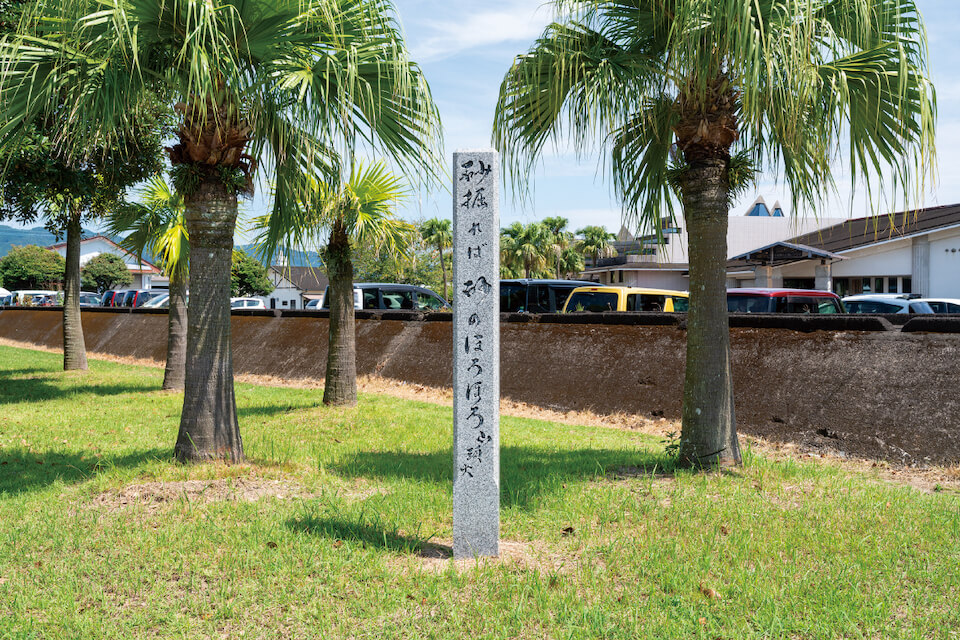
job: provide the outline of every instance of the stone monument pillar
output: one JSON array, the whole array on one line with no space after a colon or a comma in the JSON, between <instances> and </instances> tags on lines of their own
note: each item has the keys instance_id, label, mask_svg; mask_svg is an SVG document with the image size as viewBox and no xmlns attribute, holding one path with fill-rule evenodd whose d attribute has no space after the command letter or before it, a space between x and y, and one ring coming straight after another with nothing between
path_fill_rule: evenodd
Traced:
<instances>
[{"instance_id":1,"label":"stone monument pillar","mask_svg":"<svg viewBox=\"0 0 960 640\"><path fill-rule=\"evenodd\" d=\"M454 421L453 546L454 558L497 556L499 552L499 244L499 158L496 151L455 151L453 166L453 251Z\"/></svg>"}]
</instances>

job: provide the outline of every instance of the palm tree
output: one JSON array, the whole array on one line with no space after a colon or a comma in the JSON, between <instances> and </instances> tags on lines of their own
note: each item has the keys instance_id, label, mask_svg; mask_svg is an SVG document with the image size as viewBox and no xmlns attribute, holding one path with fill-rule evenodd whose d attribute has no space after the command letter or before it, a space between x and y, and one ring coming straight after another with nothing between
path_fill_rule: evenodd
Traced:
<instances>
[{"instance_id":1,"label":"palm tree","mask_svg":"<svg viewBox=\"0 0 960 640\"><path fill-rule=\"evenodd\" d=\"M656 229L664 214L672 215L675 186L689 234L690 292L680 460L693 466L740 463L735 425L725 295L727 217L732 190L745 166L777 168L792 191L795 211L801 202L815 208L833 185L831 160L841 152L841 141L849 141L849 169L853 187L862 178L870 188L888 172L900 193L919 196L933 157L935 102L927 70L925 30L914 0L555 0L558 16L526 55L518 56L503 80L494 121L494 145L504 152L507 171L518 182L528 177L546 142L570 133L577 151L585 153L596 138L611 147L611 175L628 217Z\"/></svg>"},{"instance_id":2,"label":"palm tree","mask_svg":"<svg viewBox=\"0 0 960 640\"><path fill-rule=\"evenodd\" d=\"M549 267L552 259L557 253L553 237L548 228L542 223L533 223L525 225L520 222L516 222L501 231L501 260L509 273L522 274L526 278L542 277L550 273Z\"/></svg>"},{"instance_id":3,"label":"palm tree","mask_svg":"<svg viewBox=\"0 0 960 640\"><path fill-rule=\"evenodd\" d=\"M330 284L328 303L330 310L328 340L328 352L323 400L324 404L354 406L357 401L356 368L356 346L353 280L353 244L371 247L374 251L406 256L416 236L416 227L395 217L394 206L408 194L401 178L390 173L382 161L366 167L359 165L354 167L348 179L339 184L317 183L315 196L304 206L302 214L291 226L285 228L286 221L271 220L269 216L259 219L256 225L265 232L261 238L261 251L269 255L282 244L288 247L308 247L320 237L327 236L324 260Z\"/></svg>"},{"instance_id":4,"label":"palm tree","mask_svg":"<svg viewBox=\"0 0 960 640\"><path fill-rule=\"evenodd\" d=\"M423 239L428 245L436 246L439 256L443 281L443 294L444 300L449 300L447 288L447 278L444 257L444 252L445 248L452 245L452 221L448 219L433 218L426 221L421 225L420 232Z\"/></svg>"},{"instance_id":5,"label":"palm tree","mask_svg":"<svg viewBox=\"0 0 960 640\"><path fill-rule=\"evenodd\" d=\"M553 217L547 217L543 219L542 223L552 235L553 243L556 247L555 256L556 278L560 279L572 270L569 268L577 264L570 251L572 245L574 241L574 234L568 231L569 220L566 217L557 216Z\"/></svg>"},{"instance_id":6,"label":"palm tree","mask_svg":"<svg viewBox=\"0 0 960 640\"><path fill-rule=\"evenodd\" d=\"M185 382L185 368L187 344L187 307L186 296L189 271L189 238L184 217L184 202L182 197L171 188L161 176L154 176L140 192L141 204L130 204L121 208L112 215L108 223L109 232L115 235L128 234L119 244L140 256L148 250L169 279L168 340L163 390L183 390Z\"/></svg>"},{"instance_id":7,"label":"palm tree","mask_svg":"<svg viewBox=\"0 0 960 640\"><path fill-rule=\"evenodd\" d=\"M617 250L611 245L616 239L615 235L607 231L605 227L600 226L589 225L575 232L580 238L579 245L582 253L586 256L590 256L593 260L593 266L597 266L600 258L616 256Z\"/></svg>"},{"instance_id":8,"label":"palm tree","mask_svg":"<svg viewBox=\"0 0 960 640\"><path fill-rule=\"evenodd\" d=\"M177 116L177 143L169 150L174 185L184 199L185 219L192 247L191 290L184 402L176 451L179 460L241 459L243 455L234 396L229 308L230 266L239 195L252 193L258 165L265 161L273 172L272 222L280 226L297 219L299 206L314 194L316 180L337 174L330 148L352 155L358 137L423 177L435 176L433 141L439 139L439 118L420 68L409 59L390 0L37 0L24 24L43 24L42 31L20 35L0 50L0 66L9 80L0 99L0 143L17 135L25 121L69 103L57 141L81 158L84 138L92 128L107 135L126 130L137 119L147 90L171 96Z\"/></svg>"}]
</instances>

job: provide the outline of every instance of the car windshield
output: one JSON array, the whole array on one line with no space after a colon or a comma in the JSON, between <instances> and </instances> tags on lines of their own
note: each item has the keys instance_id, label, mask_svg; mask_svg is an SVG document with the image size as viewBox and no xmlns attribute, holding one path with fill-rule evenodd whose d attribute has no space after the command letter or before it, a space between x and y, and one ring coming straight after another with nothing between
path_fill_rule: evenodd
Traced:
<instances>
[{"instance_id":1,"label":"car windshield","mask_svg":"<svg viewBox=\"0 0 960 640\"><path fill-rule=\"evenodd\" d=\"M810 313L814 314L818 313L831 314L840 312L839 307L834 299L815 296L782 296L776 298L776 311L780 313Z\"/></svg>"},{"instance_id":2,"label":"car windshield","mask_svg":"<svg viewBox=\"0 0 960 640\"><path fill-rule=\"evenodd\" d=\"M929 314L934 312L928 303L924 302L912 302L909 306L909 313Z\"/></svg>"},{"instance_id":3,"label":"car windshield","mask_svg":"<svg viewBox=\"0 0 960 640\"><path fill-rule=\"evenodd\" d=\"M673 297L674 312L689 312L689 299L685 297Z\"/></svg>"},{"instance_id":4,"label":"car windshield","mask_svg":"<svg viewBox=\"0 0 960 640\"><path fill-rule=\"evenodd\" d=\"M761 295L750 295L728 294L727 299L728 312L735 313L767 313L771 311L773 298Z\"/></svg>"},{"instance_id":5,"label":"car windshield","mask_svg":"<svg viewBox=\"0 0 960 640\"><path fill-rule=\"evenodd\" d=\"M427 310L437 310L442 308L446 305L438 298L429 294L422 293L418 293L417 300L419 308Z\"/></svg>"},{"instance_id":6,"label":"car windshield","mask_svg":"<svg viewBox=\"0 0 960 640\"><path fill-rule=\"evenodd\" d=\"M844 302L849 313L900 313L904 307L897 304L871 300L852 300Z\"/></svg>"},{"instance_id":7,"label":"car windshield","mask_svg":"<svg viewBox=\"0 0 960 640\"><path fill-rule=\"evenodd\" d=\"M566 308L567 312L595 312L616 311L618 307L618 294L614 292L576 292L571 295Z\"/></svg>"},{"instance_id":8,"label":"car windshield","mask_svg":"<svg viewBox=\"0 0 960 640\"><path fill-rule=\"evenodd\" d=\"M392 291L382 291L383 308L394 310L414 310L413 291L396 290Z\"/></svg>"},{"instance_id":9,"label":"car windshield","mask_svg":"<svg viewBox=\"0 0 960 640\"><path fill-rule=\"evenodd\" d=\"M526 292L527 288L525 285L517 283L501 283L500 288L500 308L501 312L521 312L526 311Z\"/></svg>"}]
</instances>

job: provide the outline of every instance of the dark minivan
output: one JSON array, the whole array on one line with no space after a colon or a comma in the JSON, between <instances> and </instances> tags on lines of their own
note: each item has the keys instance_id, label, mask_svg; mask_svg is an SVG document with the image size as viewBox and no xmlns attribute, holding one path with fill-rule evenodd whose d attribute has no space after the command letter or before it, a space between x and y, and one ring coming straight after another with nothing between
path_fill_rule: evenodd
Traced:
<instances>
[{"instance_id":1,"label":"dark minivan","mask_svg":"<svg viewBox=\"0 0 960 640\"><path fill-rule=\"evenodd\" d=\"M437 294L429 289L414 285L390 283L354 283L354 297L355 309L376 310L412 310L431 311L450 310L450 305ZM329 310L329 285L325 290L321 309Z\"/></svg>"},{"instance_id":2,"label":"dark minivan","mask_svg":"<svg viewBox=\"0 0 960 640\"><path fill-rule=\"evenodd\" d=\"M596 285L596 283L585 281L541 279L511 279L500 281L500 312L556 313L562 310L568 297L573 290L579 287Z\"/></svg>"},{"instance_id":3,"label":"dark minivan","mask_svg":"<svg viewBox=\"0 0 960 640\"><path fill-rule=\"evenodd\" d=\"M759 288L727 289L727 298L728 312L735 313L793 313L830 314L845 313L845 309L838 295L829 291L797 289Z\"/></svg>"}]
</instances>

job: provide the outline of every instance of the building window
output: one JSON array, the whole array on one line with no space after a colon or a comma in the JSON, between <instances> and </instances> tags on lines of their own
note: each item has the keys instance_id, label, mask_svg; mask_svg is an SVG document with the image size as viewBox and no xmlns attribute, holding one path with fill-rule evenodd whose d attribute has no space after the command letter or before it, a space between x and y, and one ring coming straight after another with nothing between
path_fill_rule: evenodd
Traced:
<instances>
[{"instance_id":1,"label":"building window","mask_svg":"<svg viewBox=\"0 0 960 640\"><path fill-rule=\"evenodd\" d=\"M833 292L842 297L849 295L850 287L850 283L848 278L834 278L832 281L832 286Z\"/></svg>"},{"instance_id":2,"label":"building window","mask_svg":"<svg viewBox=\"0 0 960 640\"><path fill-rule=\"evenodd\" d=\"M902 290L901 288L902 293L912 293L912 277L903 277L902 280Z\"/></svg>"},{"instance_id":3,"label":"building window","mask_svg":"<svg viewBox=\"0 0 960 640\"><path fill-rule=\"evenodd\" d=\"M877 293L881 293L884 291L883 282L883 278L879 277L874 277L874 283L873 292Z\"/></svg>"},{"instance_id":4,"label":"building window","mask_svg":"<svg viewBox=\"0 0 960 640\"><path fill-rule=\"evenodd\" d=\"M898 293L898 288L897 277L888 277L887 280L888 285L887 290L888 293Z\"/></svg>"}]
</instances>

